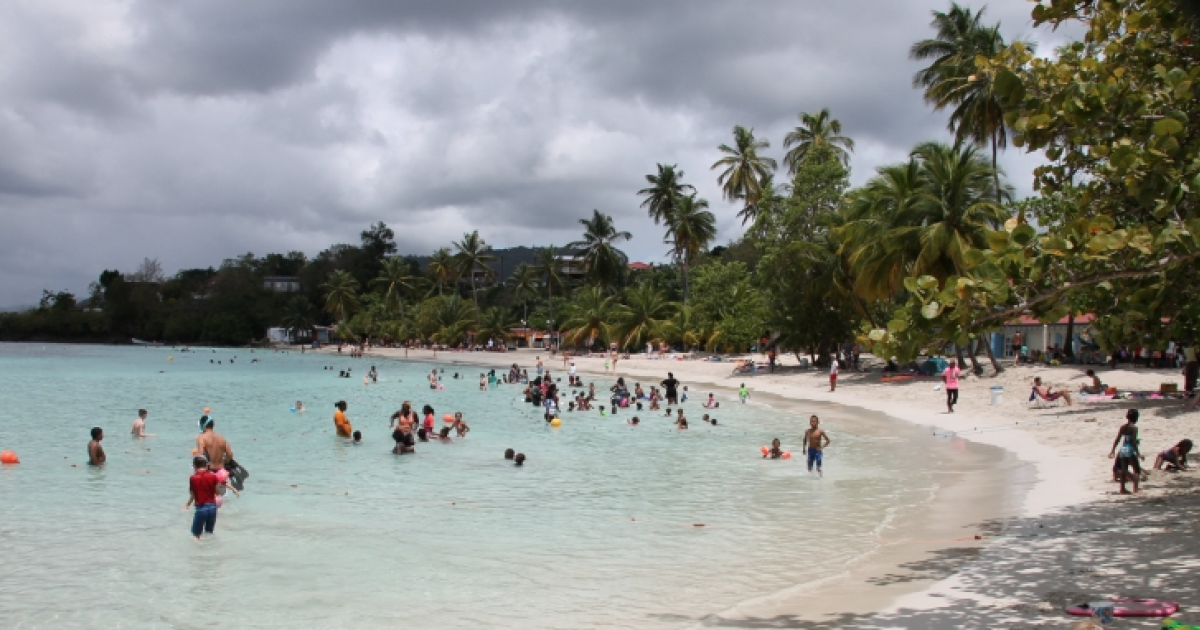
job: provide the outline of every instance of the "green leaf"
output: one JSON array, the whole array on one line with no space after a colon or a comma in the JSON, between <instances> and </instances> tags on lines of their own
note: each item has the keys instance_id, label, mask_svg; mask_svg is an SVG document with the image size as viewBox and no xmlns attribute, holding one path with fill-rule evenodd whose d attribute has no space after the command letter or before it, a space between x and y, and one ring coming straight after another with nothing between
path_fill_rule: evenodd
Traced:
<instances>
[{"instance_id":1,"label":"green leaf","mask_svg":"<svg viewBox=\"0 0 1200 630\"><path fill-rule=\"evenodd\" d=\"M920 289L928 290L936 288L938 285L937 279L932 276L924 275L917 280L917 284Z\"/></svg>"},{"instance_id":2,"label":"green leaf","mask_svg":"<svg viewBox=\"0 0 1200 630\"><path fill-rule=\"evenodd\" d=\"M879 342L884 340L888 336L888 332L883 329L872 329L868 334L868 338L873 342Z\"/></svg>"},{"instance_id":3,"label":"green leaf","mask_svg":"<svg viewBox=\"0 0 1200 630\"><path fill-rule=\"evenodd\" d=\"M1004 69L995 76L994 85L996 92L1000 97L1001 104L1005 109L1018 107L1023 100L1026 92L1024 84L1018 76L1010 70Z\"/></svg>"},{"instance_id":4,"label":"green leaf","mask_svg":"<svg viewBox=\"0 0 1200 630\"><path fill-rule=\"evenodd\" d=\"M909 328L909 322L905 319L895 319L888 322L888 331L898 333L903 332Z\"/></svg>"},{"instance_id":5,"label":"green leaf","mask_svg":"<svg viewBox=\"0 0 1200 630\"><path fill-rule=\"evenodd\" d=\"M1021 246L1027 246L1036 236L1036 230L1030 226L1025 224L1021 224L1012 231L1012 240Z\"/></svg>"},{"instance_id":6,"label":"green leaf","mask_svg":"<svg viewBox=\"0 0 1200 630\"><path fill-rule=\"evenodd\" d=\"M1180 133L1184 130L1183 124L1178 121L1171 118L1163 118L1153 123L1152 132L1158 136L1168 136Z\"/></svg>"}]
</instances>

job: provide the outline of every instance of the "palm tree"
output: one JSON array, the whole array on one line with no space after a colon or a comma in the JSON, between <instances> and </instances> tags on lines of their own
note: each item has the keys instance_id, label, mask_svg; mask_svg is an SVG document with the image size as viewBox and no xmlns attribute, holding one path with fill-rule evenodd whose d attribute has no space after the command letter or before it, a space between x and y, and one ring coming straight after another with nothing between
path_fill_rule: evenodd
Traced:
<instances>
[{"instance_id":1,"label":"palm tree","mask_svg":"<svg viewBox=\"0 0 1200 630\"><path fill-rule=\"evenodd\" d=\"M623 348L639 347L646 342L662 339L664 335L664 327L676 308L676 304L667 300L665 294L648 282L643 282L625 291L625 304L617 307L619 322L612 330Z\"/></svg>"},{"instance_id":2,"label":"palm tree","mask_svg":"<svg viewBox=\"0 0 1200 630\"><path fill-rule=\"evenodd\" d=\"M1007 146L1008 129L1004 121L1004 113L990 75L977 71L976 57L993 58L1006 48L998 23L991 26L982 25L982 18L986 8L974 13L968 8L952 2L950 12L933 11L932 25L937 31L935 38L918 41L910 48L910 57L919 60L932 60L930 65L916 73L913 80L914 87L924 87L924 98L937 110L954 107L947 127L954 133L957 142L969 141L982 145L990 144L995 193L1001 194L997 152Z\"/></svg>"},{"instance_id":3,"label":"palm tree","mask_svg":"<svg viewBox=\"0 0 1200 630\"><path fill-rule=\"evenodd\" d=\"M769 174L760 181L761 192L758 197L753 203L747 201L742 209L738 211L737 216L742 219L742 225L751 224L757 224L760 217L769 215L781 207L785 199L784 194L789 191L790 185L777 186L774 182L773 174Z\"/></svg>"},{"instance_id":4,"label":"palm tree","mask_svg":"<svg viewBox=\"0 0 1200 630\"><path fill-rule=\"evenodd\" d=\"M718 182L723 188L725 198L730 201L741 199L747 204L757 203L761 195L763 179L778 166L773 158L759 156L758 152L770 146L768 141L756 139L751 129L738 125L733 128L734 146L723 144L718 147L724 156L715 162L709 170L724 169L719 176Z\"/></svg>"},{"instance_id":5,"label":"palm tree","mask_svg":"<svg viewBox=\"0 0 1200 630\"><path fill-rule=\"evenodd\" d=\"M891 300L900 288L903 277L909 273L914 256L907 248L898 246L896 240L887 237L893 228L902 227L897 221L911 216L911 207L916 201L923 185L922 162L913 155L906 163L877 168L877 175L862 188L851 195L845 223L835 230L834 237L840 244L840 255L846 257L852 275L855 279L855 293L865 299L879 301Z\"/></svg>"},{"instance_id":6,"label":"palm tree","mask_svg":"<svg viewBox=\"0 0 1200 630\"><path fill-rule=\"evenodd\" d=\"M427 267L427 272L435 282L439 296L443 295L443 287L445 283L455 280L457 276L457 267L453 256L448 248L443 247L435 251L431 257Z\"/></svg>"},{"instance_id":7,"label":"palm tree","mask_svg":"<svg viewBox=\"0 0 1200 630\"><path fill-rule=\"evenodd\" d=\"M784 160L790 174L795 174L799 166L808 156L813 148L820 146L827 146L845 167L849 165L849 153L854 150L854 142L851 138L841 135L842 128L839 120L831 118L829 108L823 108L818 114L813 114L805 112L800 114L801 125L786 135L784 142L784 148L792 148L786 154Z\"/></svg>"},{"instance_id":8,"label":"palm tree","mask_svg":"<svg viewBox=\"0 0 1200 630\"><path fill-rule=\"evenodd\" d=\"M430 304L426 313L426 328L431 331L430 338L442 344L450 346L465 339L467 335L477 323L477 311L471 302L468 302L456 295L433 298L437 301Z\"/></svg>"},{"instance_id":9,"label":"palm tree","mask_svg":"<svg viewBox=\"0 0 1200 630\"><path fill-rule=\"evenodd\" d=\"M524 315L523 320L528 320L528 302L531 297L535 297L540 287L539 270L525 263L520 263L516 268L507 283L512 295L513 300L518 300L522 302Z\"/></svg>"},{"instance_id":10,"label":"palm tree","mask_svg":"<svg viewBox=\"0 0 1200 630\"><path fill-rule=\"evenodd\" d=\"M591 219L582 219L578 222L585 227L582 240L568 244L566 248L579 251L586 267L586 274L590 281L599 286L610 287L622 276L628 264L628 256L615 246L618 241L629 241L633 237L629 232L616 230L611 216L602 213L594 209Z\"/></svg>"},{"instance_id":11,"label":"palm tree","mask_svg":"<svg viewBox=\"0 0 1200 630\"><path fill-rule=\"evenodd\" d=\"M478 229L468 234L464 234L463 241L452 243L458 251L455 256L458 262L458 267L460 274L469 274L473 298L476 308L478 308L477 288L475 280L476 270L482 270L485 276L490 276L492 271L488 264L497 259L489 254L491 247L479 236Z\"/></svg>"},{"instance_id":12,"label":"palm tree","mask_svg":"<svg viewBox=\"0 0 1200 630\"><path fill-rule=\"evenodd\" d=\"M486 339L492 339L499 344L505 344L512 336L512 329L517 326L510 312L506 308L492 307L483 311L478 318L478 325L475 330L475 338L477 344Z\"/></svg>"},{"instance_id":13,"label":"palm tree","mask_svg":"<svg viewBox=\"0 0 1200 630\"><path fill-rule=\"evenodd\" d=\"M325 292L326 298L325 310L337 316L339 321L344 321L347 313L357 307L358 301L357 293L359 284L350 273L344 270L336 270L330 274L326 282L319 287Z\"/></svg>"},{"instance_id":14,"label":"palm tree","mask_svg":"<svg viewBox=\"0 0 1200 630\"><path fill-rule=\"evenodd\" d=\"M697 347L703 344L705 340L700 320L692 307L687 305L681 305L669 319L663 323L660 331L663 338L670 344L681 343L685 349Z\"/></svg>"},{"instance_id":15,"label":"palm tree","mask_svg":"<svg viewBox=\"0 0 1200 630\"><path fill-rule=\"evenodd\" d=\"M316 323L312 315L312 305L306 297L300 296L295 296L287 303L281 323L294 335L299 330L306 330L311 331Z\"/></svg>"},{"instance_id":16,"label":"palm tree","mask_svg":"<svg viewBox=\"0 0 1200 630\"><path fill-rule=\"evenodd\" d=\"M667 241L672 246L670 252L681 266L683 274L684 304L688 302L688 271L698 255L708 249L708 245L716 236L716 220L714 214L708 210L708 201L693 194L678 200L678 206L672 221L668 226Z\"/></svg>"},{"instance_id":17,"label":"palm tree","mask_svg":"<svg viewBox=\"0 0 1200 630\"><path fill-rule=\"evenodd\" d=\"M405 317L403 296L414 291L418 276L410 275L410 267L407 261L393 257L381 259L381 274L375 279L371 281L373 285L384 288L384 303L388 309L395 307L402 319Z\"/></svg>"},{"instance_id":18,"label":"palm tree","mask_svg":"<svg viewBox=\"0 0 1200 630\"><path fill-rule=\"evenodd\" d=\"M562 267L561 258L554 245L536 249L537 266L535 266L536 272L540 274L547 291L547 296L550 322L552 330L555 319L553 296L553 291L556 286L562 289L566 288L562 273Z\"/></svg>"},{"instance_id":19,"label":"palm tree","mask_svg":"<svg viewBox=\"0 0 1200 630\"><path fill-rule=\"evenodd\" d=\"M664 223L669 224L675 209L676 199L686 194L695 192L695 188L688 184L682 183L683 171L677 170L677 165L664 165L660 163L657 167L657 174L649 174L644 177L651 186L638 191L637 195L645 197L640 206L647 209L650 217L654 220L655 224Z\"/></svg>"},{"instance_id":20,"label":"palm tree","mask_svg":"<svg viewBox=\"0 0 1200 630\"><path fill-rule=\"evenodd\" d=\"M567 315L562 327L565 332L565 339L568 343L577 344L585 341L589 346L598 341L607 341L610 336L610 322L613 320L615 297L608 295L600 286L590 286L581 289L576 293L568 308Z\"/></svg>"}]
</instances>

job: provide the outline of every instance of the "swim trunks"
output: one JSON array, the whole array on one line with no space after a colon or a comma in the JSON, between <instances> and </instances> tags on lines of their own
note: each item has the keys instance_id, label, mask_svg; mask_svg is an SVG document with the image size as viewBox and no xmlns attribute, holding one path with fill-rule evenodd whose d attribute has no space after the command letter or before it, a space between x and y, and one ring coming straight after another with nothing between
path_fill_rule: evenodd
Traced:
<instances>
[{"instance_id":1,"label":"swim trunks","mask_svg":"<svg viewBox=\"0 0 1200 630\"><path fill-rule=\"evenodd\" d=\"M810 448L807 452L807 467L811 470L815 464L817 468L821 468L823 463L823 451Z\"/></svg>"}]
</instances>

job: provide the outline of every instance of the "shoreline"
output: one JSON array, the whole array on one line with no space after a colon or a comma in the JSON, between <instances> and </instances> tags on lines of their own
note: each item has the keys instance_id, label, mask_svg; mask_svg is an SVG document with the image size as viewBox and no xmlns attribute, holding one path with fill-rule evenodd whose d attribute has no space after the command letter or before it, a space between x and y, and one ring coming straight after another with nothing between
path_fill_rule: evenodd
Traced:
<instances>
[{"instance_id":1,"label":"shoreline","mask_svg":"<svg viewBox=\"0 0 1200 630\"><path fill-rule=\"evenodd\" d=\"M761 386L762 373L744 376L753 391L751 401L789 413L851 415L856 419L838 418L839 428L848 422L860 429L869 426L878 435L897 433L923 447L915 456L928 457L937 470L946 470L941 483L924 501L896 506L896 515L878 528L874 547L856 558L842 572L798 583L779 592L760 594L721 611L713 611L695 620L696 627L785 624L867 617L886 612L900 602L920 598L940 581L952 579L961 565L979 555L1003 522L1031 515L1031 505L1039 513L1068 504L1051 500L1058 492L1036 490L1048 484L1038 480L1041 461L1017 457L1018 450L1030 445L1007 438L994 441L970 440L944 435L947 428L923 422L919 409L900 414L895 404L856 398L850 403L812 395L811 391L797 392L795 384L776 382ZM614 379L619 376L659 380L669 371L690 387L691 400L698 401L710 391L719 392L723 403L734 400L741 377L720 376L731 369L733 363L636 359L619 360L617 372L604 373L600 358L575 357L577 374ZM547 353L530 349L501 353L441 351L411 350L378 348L367 351L359 361L374 358L445 365L463 365L500 369L516 363L528 370L540 356L551 373L564 373L561 356L551 359ZM906 566L926 562L938 555L959 558L915 579L898 577ZM956 439L962 459L949 457ZM336 349L324 348L320 352L337 355ZM775 380L795 375L775 374Z\"/></svg>"}]
</instances>

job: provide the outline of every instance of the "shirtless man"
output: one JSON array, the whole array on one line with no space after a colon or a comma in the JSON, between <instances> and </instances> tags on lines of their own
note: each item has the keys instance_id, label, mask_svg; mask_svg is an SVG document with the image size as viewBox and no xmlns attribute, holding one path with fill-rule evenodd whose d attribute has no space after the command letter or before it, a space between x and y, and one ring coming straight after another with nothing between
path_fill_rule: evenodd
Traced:
<instances>
[{"instance_id":1,"label":"shirtless man","mask_svg":"<svg viewBox=\"0 0 1200 630\"><path fill-rule=\"evenodd\" d=\"M148 414L147 410L143 409L139 409L138 416L133 422L131 430L131 434L135 437L142 438L155 436L154 435L145 433L145 420Z\"/></svg>"},{"instance_id":2,"label":"shirtless man","mask_svg":"<svg viewBox=\"0 0 1200 630\"><path fill-rule=\"evenodd\" d=\"M413 436L413 427L417 421L417 414L412 410L410 401L405 401L400 410L393 414L389 427L394 423L396 427L393 433L393 438L396 443L395 453L415 452L415 442Z\"/></svg>"},{"instance_id":3,"label":"shirtless man","mask_svg":"<svg viewBox=\"0 0 1200 630\"><path fill-rule=\"evenodd\" d=\"M103 438L103 430L99 427L95 427L91 429L91 440L88 445L87 449L89 458L88 465L95 466L103 466L106 461L106 455L100 443Z\"/></svg>"},{"instance_id":4,"label":"shirtless man","mask_svg":"<svg viewBox=\"0 0 1200 630\"><path fill-rule=\"evenodd\" d=\"M823 430L819 428L819 421L818 416L814 415L810 417L810 428L805 432L804 437L803 453L807 454L807 468L811 473L815 464L818 475L822 475L823 449L830 444L830 440L827 434Z\"/></svg>"},{"instance_id":5,"label":"shirtless man","mask_svg":"<svg viewBox=\"0 0 1200 630\"><path fill-rule=\"evenodd\" d=\"M428 378L430 389L437 390L439 385L439 380L436 368L431 373Z\"/></svg>"},{"instance_id":6,"label":"shirtless man","mask_svg":"<svg viewBox=\"0 0 1200 630\"><path fill-rule=\"evenodd\" d=\"M213 472L217 472L225 468L225 463L233 458L233 453L226 439L214 431L214 422L212 418L206 421L203 433L198 436L196 440L198 453L207 456L209 469Z\"/></svg>"}]
</instances>

